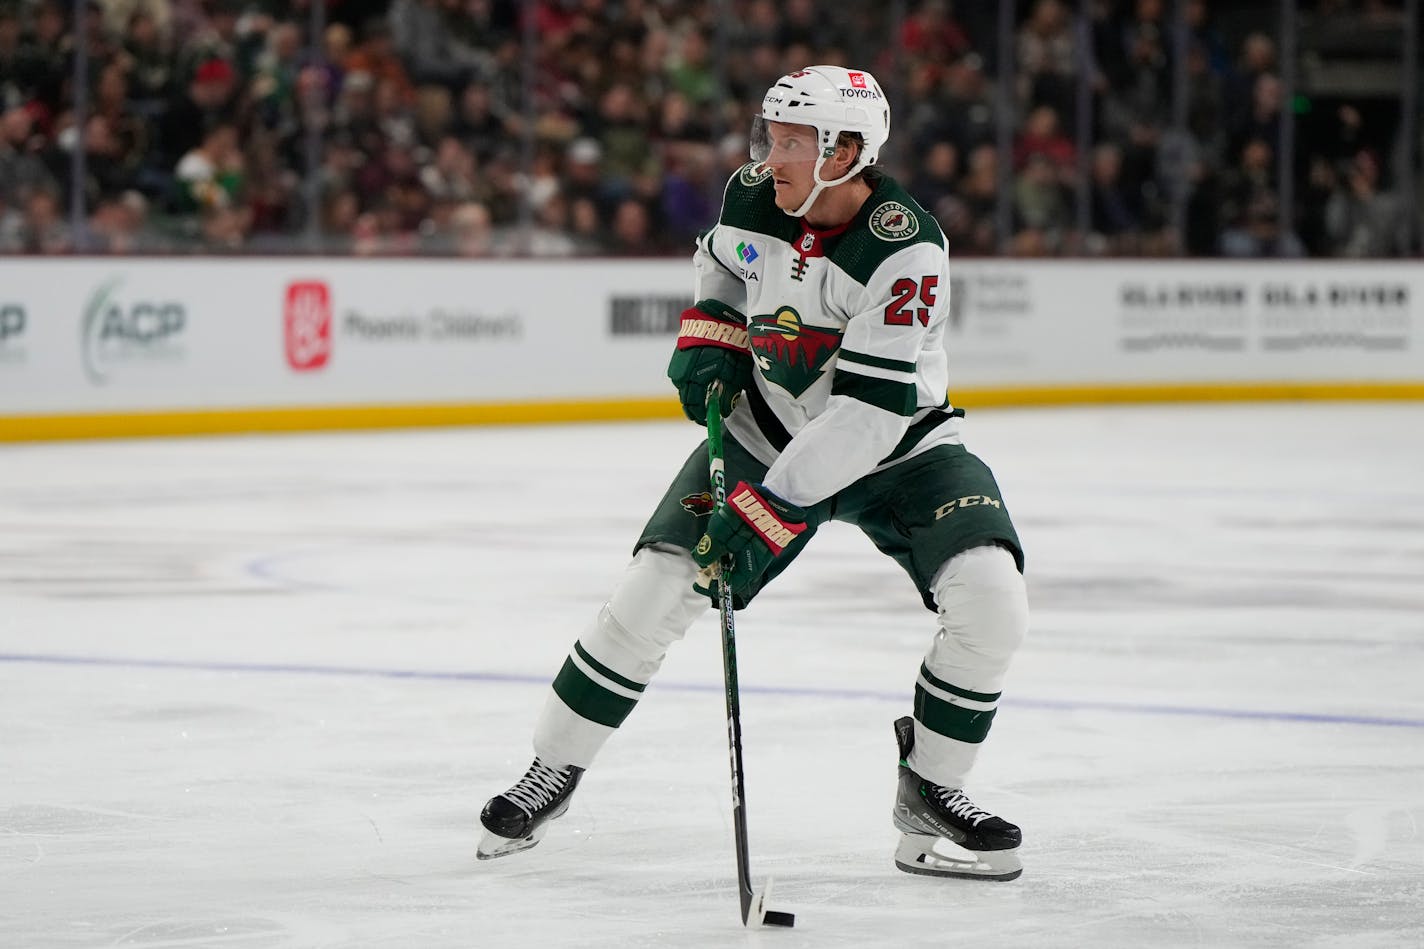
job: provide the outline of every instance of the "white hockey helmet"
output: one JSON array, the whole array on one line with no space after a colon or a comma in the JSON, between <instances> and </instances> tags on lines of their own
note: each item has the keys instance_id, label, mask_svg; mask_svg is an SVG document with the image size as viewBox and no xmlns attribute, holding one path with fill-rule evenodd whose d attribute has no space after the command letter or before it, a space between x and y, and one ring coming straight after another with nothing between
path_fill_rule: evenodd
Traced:
<instances>
[{"instance_id":1,"label":"white hockey helmet","mask_svg":"<svg viewBox=\"0 0 1424 949\"><path fill-rule=\"evenodd\" d=\"M766 127L767 122L781 122L811 126L816 132L819 149L814 174L816 185L805 203L794 215L804 215L823 188L843 183L877 161L880 150L888 139L890 123L889 103L878 82L869 72L828 65L811 66L779 78L766 92L759 115L754 118L750 140L752 161L763 163L771 156L771 140ZM821 170L825 160L833 155L841 132L859 133L863 142L857 161L842 178L832 181L822 179Z\"/></svg>"}]
</instances>

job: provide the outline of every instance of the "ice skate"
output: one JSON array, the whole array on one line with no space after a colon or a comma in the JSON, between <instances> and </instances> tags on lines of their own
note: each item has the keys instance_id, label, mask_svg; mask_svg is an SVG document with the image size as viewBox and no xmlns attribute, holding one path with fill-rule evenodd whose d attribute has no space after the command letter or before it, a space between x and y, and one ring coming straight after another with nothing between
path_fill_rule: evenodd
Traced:
<instances>
[{"instance_id":1,"label":"ice skate","mask_svg":"<svg viewBox=\"0 0 1424 949\"><path fill-rule=\"evenodd\" d=\"M542 838L550 821L563 815L568 810L568 802L582 775L584 769L572 766L557 770L546 765L537 756L525 775L507 791L490 799L481 813L481 822L486 831L477 848L477 857L483 860L512 854L534 847Z\"/></svg>"},{"instance_id":2,"label":"ice skate","mask_svg":"<svg viewBox=\"0 0 1424 949\"><path fill-rule=\"evenodd\" d=\"M894 722L900 753L898 792L892 820L902 835L895 854L896 867L908 873L928 875L1003 880L1015 879L1023 872L1017 849L1022 841L1020 828L975 806L960 789L944 788L922 778L907 765L914 740L913 718L905 717Z\"/></svg>"}]
</instances>

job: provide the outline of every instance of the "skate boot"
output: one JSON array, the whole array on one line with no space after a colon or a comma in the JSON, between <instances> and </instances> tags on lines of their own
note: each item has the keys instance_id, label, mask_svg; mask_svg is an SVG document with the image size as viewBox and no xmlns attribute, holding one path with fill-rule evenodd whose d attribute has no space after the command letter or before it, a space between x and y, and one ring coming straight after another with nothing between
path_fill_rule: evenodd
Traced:
<instances>
[{"instance_id":1,"label":"skate boot","mask_svg":"<svg viewBox=\"0 0 1424 949\"><path fill-rule=\"evenodd\" d=\"M478 859L490 859L526 850L536 845L547 830L548 822L564 814L570 798L584 770L572 765L559 770L548 767L537 756L527 772L507 791L490 799L481 813L481 822L486 831L476 850Z\"/></svg>"},{"instance_id":2,"label":"skate boot","mask_svg":"<svg viewBox=\"0 0 1424 949\"><path fill-rule=\"evenodd\" d=\"M914 719L905 716L894 723L900 754L898 793L893 815L894 825L903 833L895 854L896 867L911 874L1005 880L1017 878L1023 870L1017 853L1022 834L1018 827L975 806L959 789L942 787L920 777L907 764L914 741Z\"/></svg>"}]
</instances>

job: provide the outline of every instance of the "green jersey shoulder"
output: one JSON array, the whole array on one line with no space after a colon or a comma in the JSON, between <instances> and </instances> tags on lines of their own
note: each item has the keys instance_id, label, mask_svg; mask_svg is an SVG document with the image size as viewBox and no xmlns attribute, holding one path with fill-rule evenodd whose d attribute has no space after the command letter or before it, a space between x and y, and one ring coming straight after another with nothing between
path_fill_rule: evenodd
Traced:
<instances>
[{"instance_id":1,"label":"green jersey shoulder","mask_svg":"<svg viewBox=\"0 0 1424 949\"><path fill-rule=\"evenodd\" d=\"M763 234L789 242L798 235L797 220L777 208L771 170L756 162L749 162L731 176L727 184L719 223L724 226Z\"/></svg>"},{"instance_id":2,"label":"green jersey shoulder","mask_svg":"<svg viewBox=\"0 0 1424 949\"><path fill-rule=\"evenodd\" d=\"M892 177L880 176L872 193L845 234L835 244L829 258L858 283L867 284L876 270L887 258L912 245L928 244L943 252L947 242L937 222ZM771 171L752 161L732 175L726 186L719 225L762 234L790 244L801 237L800 220L782 211L776 204Z\"/></svg>"},{"instance_id":3,"label":"green jersey shoulder","mask_svg":"<svg viewBox=\"0 0 1424 949\"><path fill-rule=\"evenodd\" d=\"M877 269L887 258L915 244L929 244L944 252L948 244L936 220L924 209L892 178L885 175L862 207L855 222L830 256L832 261L860 284L867 284Z\"/></svg>"}]
</instances>

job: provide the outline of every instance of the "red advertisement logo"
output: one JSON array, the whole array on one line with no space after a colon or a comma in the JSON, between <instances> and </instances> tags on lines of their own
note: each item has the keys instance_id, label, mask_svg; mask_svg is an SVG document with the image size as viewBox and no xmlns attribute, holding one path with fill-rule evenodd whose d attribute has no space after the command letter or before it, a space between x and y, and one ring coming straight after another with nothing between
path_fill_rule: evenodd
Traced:
<instances>
[{"instance_id":1,"label":"red advertisement logo","mask_svg":"<svg viewBox=\"0 0 1424 949\"><path fill-rule=\"evenodd\" d=\"M850 83L852 87L862 89L867 88L866 79L864 74L859 72L849 72Z\"/></svg>"},{"instance_id":2,"label":"red advertisement logo","mask_svg":"<svg viewBox=\"0 0 1424 949\"><path fill-rule=\"evenodd\" d=\"M316 370L325 366L330 357L332 344L332 319L330 291L325 281L295 281L289 284L286 291L284 314L286 359L291 368L298 371Z\"/></svg>"}]
</instances>

